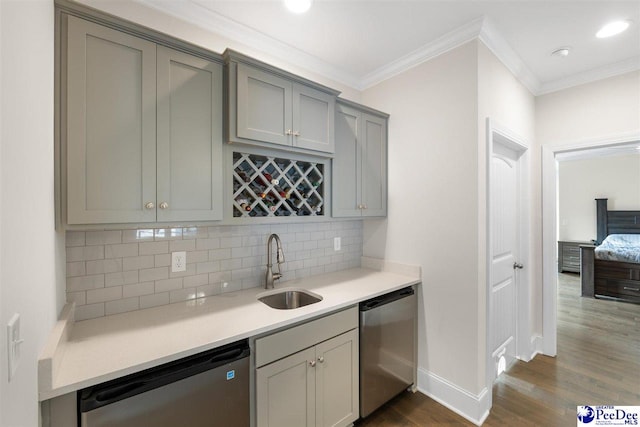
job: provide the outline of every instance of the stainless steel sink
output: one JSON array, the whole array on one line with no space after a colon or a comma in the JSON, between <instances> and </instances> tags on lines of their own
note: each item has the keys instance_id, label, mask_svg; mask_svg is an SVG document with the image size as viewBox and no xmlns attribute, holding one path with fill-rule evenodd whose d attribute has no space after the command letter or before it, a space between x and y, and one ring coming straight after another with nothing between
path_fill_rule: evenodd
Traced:
<instances>
[{"instance_id":1,"label":"stainless steel sink","mask_svg":"<svg viewBox=\"0 0 640 427\"><path fill-rule=\"evenodd\" d=\"M284 310L293 309L323 301L321 296L305 290L299 289L287 288L260 294L257 296L258 300L272 308Z\"/></svg>"}]
</instances>

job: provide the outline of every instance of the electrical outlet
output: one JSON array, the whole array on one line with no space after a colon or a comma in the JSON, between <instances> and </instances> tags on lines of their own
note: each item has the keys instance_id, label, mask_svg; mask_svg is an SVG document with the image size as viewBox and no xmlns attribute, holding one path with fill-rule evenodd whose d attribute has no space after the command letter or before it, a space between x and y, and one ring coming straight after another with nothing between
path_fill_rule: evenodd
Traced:
<instances>
[{"instance_id":1,"label":"electrical outlet","mask_svg":"<svg viewBox=\"0 0 640 427\"><path fill-rule=\"evenodd\" d=\"M341 249L341 237L334 237L334 251L340 251Z\"/></svg>"},{"instance_id":2,"label":"electrical outlet","mask_svg":"<svg viewBox=\"0 0 640 427\"><path fill-rule=\"evenodd\" d=\"M8 380L11 381L15 374L17 369L20 357L20 345L25 341L21 339L20 324L20 315L16 313L12 316L7 325L7 335L8 367Z\"/></svg>"},{"instance_id":3,"label":"electrical outlet","mask_svg":"<svg viewBox=\"0 0 640 427\"><path fill-rule=\"evenodd\" d=\"M171 272L181 272L186 271L186 251L181 251L179 252L172 252Z\"/></svg>"}]
</instances>

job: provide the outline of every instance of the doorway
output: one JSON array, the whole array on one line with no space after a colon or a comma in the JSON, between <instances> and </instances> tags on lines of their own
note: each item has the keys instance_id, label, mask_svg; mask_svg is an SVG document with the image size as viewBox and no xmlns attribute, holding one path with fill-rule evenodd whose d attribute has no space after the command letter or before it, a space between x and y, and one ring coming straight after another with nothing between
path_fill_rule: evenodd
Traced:
<instances>
[{"instance_id":1,"label":"doorway","mask_svg":"<svg viewBox=\"0 0 640 427\"><path fill-rule=\"evenodd\" d=\"M487 235L487 384L491 385L504 370L517 359L529 360L530 355L529 340L525 339L529 334L529 275L527 270L529 263L529 175L528 158L529 152L526 144L506 128L499 126L487 119L488 160Z\"/></svg>"}]
</instances>

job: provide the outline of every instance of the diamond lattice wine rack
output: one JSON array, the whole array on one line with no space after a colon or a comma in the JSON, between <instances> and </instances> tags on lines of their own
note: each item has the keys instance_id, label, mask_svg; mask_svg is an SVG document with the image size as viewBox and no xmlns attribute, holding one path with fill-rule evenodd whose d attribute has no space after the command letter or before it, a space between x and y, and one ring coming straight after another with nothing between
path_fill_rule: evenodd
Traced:
<instances>
[{"instance_id":1,"label":"diamond lattice wine rack","mask_svg":"<svg viewBox=\"0 0 640 427\"><path fill-rule=\"evenodd\" d=\"M323 216L325 211L324 204L324 164L276 157L233 152L233 217L268 217L291 216Z\"/></svg>"}]
</instances>

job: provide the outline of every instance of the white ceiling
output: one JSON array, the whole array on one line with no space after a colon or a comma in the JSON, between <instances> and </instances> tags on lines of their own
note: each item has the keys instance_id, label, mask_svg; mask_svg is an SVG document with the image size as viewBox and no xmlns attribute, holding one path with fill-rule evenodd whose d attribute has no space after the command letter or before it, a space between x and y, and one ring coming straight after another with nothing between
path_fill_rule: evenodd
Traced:
<instances>
[{"instance_id":1,"label":"white ceiling","mask_svg":"<svg viewBox=\"0 0 640 427\"><path fill-rule=\"evenodd\" d=\"M507 1L463 0L315 0L309 12L297 16L287 11L280 0L137 0L238 41L253 46L265 46L269 54L285 59L292 59L302 66L359 89L363 89L409 67L476 37L481 38L531 91L537 94L640 69L640 0L612 1L588 0L511 0ZM607 22L620 19L631 20L633 25L626 32L608 39L597 39L594 34ZM571 47L571 54L566 58L551 57L552 50L566 46Z\"/></svg>"}]
</instances>

